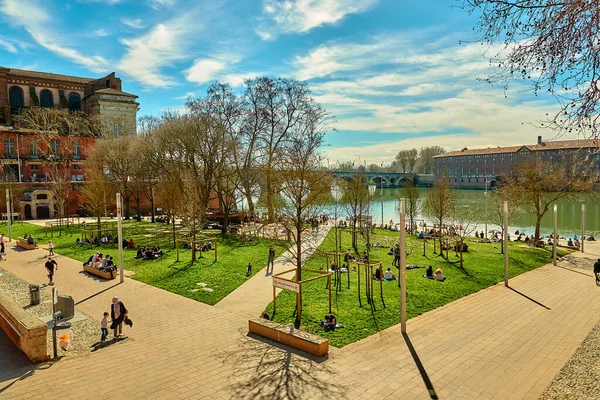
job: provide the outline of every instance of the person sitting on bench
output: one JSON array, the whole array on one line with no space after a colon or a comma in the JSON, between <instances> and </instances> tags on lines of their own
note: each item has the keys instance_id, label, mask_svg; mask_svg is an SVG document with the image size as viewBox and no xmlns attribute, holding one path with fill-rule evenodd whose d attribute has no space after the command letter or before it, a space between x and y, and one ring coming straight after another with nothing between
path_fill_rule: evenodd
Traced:
<instances>
[{"instance_id":1,"label":"person sitting on bench","mask_svg":"<svg viewBox=\"0 0 600 400\"><path fill-rule=\"evenodd\" d=\"M567 246L572 247L574 246L573 241L570 237L568 240Z\"/></svg>"},{"instance_id":2,"label":"person sitting on bench","mask_svg":"<svg viewBox=\"0 0 600 400\"><path fill-rule=\"evenodd\" d=\"M36 242L32 235L29 235L27 239L27 243L30 245L35 245L36 243Z\"/></svg>"}]
</instances>

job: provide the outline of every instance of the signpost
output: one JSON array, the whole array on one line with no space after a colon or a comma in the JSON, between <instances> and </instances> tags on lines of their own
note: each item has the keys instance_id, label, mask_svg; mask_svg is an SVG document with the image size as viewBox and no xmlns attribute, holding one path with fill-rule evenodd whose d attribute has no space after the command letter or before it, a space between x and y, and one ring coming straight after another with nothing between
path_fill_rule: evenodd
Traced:
<instances>
[{"instance_id":1,"label":"signpost","mask_svg":"<svg viewBox=\"0 0 600 400\"><path fill-rule=\"evenodd\" d=\"M508 287L508 230L508 201L504 201L503 207L504 209L504 227L503 231L504 235L503 234L504 246L504 276L505 286Z\"/></svg>"},{"instance_id":2,"label":"signpost","mask_svg":"<svg viewBox=\"0 0 600 400\"><path fill-rule=\"evenodd\" d=\"M275 277L273 277L273 286L279 288L289 290L298 293L300 292L300 284L286 279Z\"/></svg>"},{"instance_id":3,"label":"signpost","mask_svg":"<svg viewBox=\"0 0 600 400\"><path fill-rule=\"evenodd\" d=\"M123 247L122 224L122 201L121 194L117 192L116 197L117 214L118 228L118 238L119 260L120 284L124 282L123 251Z\"/></svg>"},{"instance_id":4,"label":"signpost","mask_svg":"<svg viewBox=\"0 0 600 400\"><path fill-rule=\"evenodd\" d=\"M278 288L292 291L296 293L299 297L297 313L297 318L300 319L302 310L301 306L302 284L315 280L323 278L327 278L328 282L327 286L329 291L329 312L330 314L332 309L331 284L331 279L332 273L314 270L304 269L303 271L317 274L318 276L299 281L295 281L286 278L282 278L281 275L288 274L297 270L295 269L290 269L279 273L272 276L273 286L273 316L276 311L276 289Z\"/></svg>"}]
</instances>

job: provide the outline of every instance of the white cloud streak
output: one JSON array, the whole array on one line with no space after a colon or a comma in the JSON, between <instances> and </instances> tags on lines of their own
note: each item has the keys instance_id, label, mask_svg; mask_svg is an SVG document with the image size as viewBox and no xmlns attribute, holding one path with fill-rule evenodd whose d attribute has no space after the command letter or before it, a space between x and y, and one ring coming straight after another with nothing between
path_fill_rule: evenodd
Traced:
<instances>
[{"instance_id":1,"label":"white cloud streak","mask_svg":"<svg viewBox=\"0 0 600 400\"><path fill-rule=\"evenodd\" d=\"M24 28L40 46L56 54L84 67L89 70L95 72L106 72L109 66L108 60L100 56L89 56L81 54L80 52L67 46L61 42L60 38L65 35L62 33L52 32L51 27L56 24L56 21L48 15L39 2L34 0L5 0L0 3L0 11L9 17L12 22Z\"/></svg>"},{"instance_id":2,"label":"white cloud streak","mask_svg":"<svg viewBox=\"0 0 600 400\"><path fill-rule=\"evenodd\" d=\"M142 19L138 18L132 18L134 19L128 18L121 18L121 22L125 25L135 29L141 29L145 28L145 25Z\"/></svg>"}]
</instances>

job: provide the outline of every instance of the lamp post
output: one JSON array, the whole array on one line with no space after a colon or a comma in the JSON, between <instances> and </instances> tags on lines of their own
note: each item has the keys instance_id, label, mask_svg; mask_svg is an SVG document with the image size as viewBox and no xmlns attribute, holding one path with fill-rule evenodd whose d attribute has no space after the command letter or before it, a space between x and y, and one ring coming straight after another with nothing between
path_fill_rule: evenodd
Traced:
<instances>
[{"instance_id":1,"label":"lamp post","mask_svg":"<svg viewBox=\"0 0 600 400\"><path fill-rule=\"evenodd\" d=\"M373 183L369 183L368 187L369 199L368 198L370 207L371 198L372 198L374 194L376 189L376 185ZM370 234L371 226L368 226L367 233L367 255L370 256ZM372 223L372 219L371 217L371 221Z\"/></svg>"},{"instance_id":2,"label":"lamp post","mask_svg":"<svg viewBox=\"0 0 600 400\"><path fill-rule=\"evenodd\" d=\"M121 193L117 193L116 196L117 218L118 226L118 238L119 260L120 283L124 283L123 251L123 246L122 223L122 200Z\"/></svg>"},{"instance_id":3,"label":"lamp post","mask_svg":"<svg viewBox=\"0 0 600 400\"><path fill-rule=\"evenodd\" d=\"M11 242L12 238L11 228L12 218L11 200L10 195L11 195L10 191L7 187L6 191L6 195L7 213L7 227L8 241Z\"/></svg>"},{"instance_id":4,"label":"lamp post","mask_svg":"<svg viewBox=\"0 0 600 400\"><path fill-rule=\"evenodd\" d=\"M383 181L381 181L380 187L381 205L381 226L383 226L384 222L384 207L383 188Z\"/></svg>"},{"instance_id":5,"label":"lamp post","mask_svg":"<svg viewBox=\"0 0 600 400\"><path fill-rule=\"evenodd\" d=\"M406 334L406 241L405 218L405 199L401 197L400 202L400 268L399 281L401 289L401 332Z\"/></svg>"},{"instance_id":6,"label":"lamp post","mask_svg":"<svg viewBox=\"0 0 600 400\"><path fill-rule=\"evenodd\" d=\"M557 239L557 204L554 204L553 211L554 219L553 246L553 263L556 267L557 262L556 259Z\"/></svg>"},{"instance_id":7,"label":"lamp post","mask_svg":"<svg viewBox=\"0 0 600 400\"><path fill-rule=\"evenodd\" d=\"M580 240L581 244L581 252L584 253L584 247L585 235L584 237L585 227L584 223L585 217L585 204L582 204L581 207L581 236Z\"/></svg>"},{"instance_id":8,"label":"lamp post","mask_svg":"<svg viewBox=\"0 0 600 400\"><path fill-rule=\"evenodd\" d=\"M331 191L332 195L336 203L334 212L335 234L336 240L335 238L335 243L336 253L339 249L338 244L338 228L337 213L339 202L341 198L342 193L338 185L334 182L331 187ZM341 247L341 243L339 243L340 248Z\"/></svg>"},{"instance_id":9,"label":"lamp post","mask_svg":"<svg viewBox=\"0 0 600 400\"><path fill-rule=\"evenodd\" d=\"M503 207L504 209L504 227L503 231L504 235L503 239L504 241L504 276L505 286L508 287L508 230L508 201L504 201Z\"/></svg>"}]
</instances>

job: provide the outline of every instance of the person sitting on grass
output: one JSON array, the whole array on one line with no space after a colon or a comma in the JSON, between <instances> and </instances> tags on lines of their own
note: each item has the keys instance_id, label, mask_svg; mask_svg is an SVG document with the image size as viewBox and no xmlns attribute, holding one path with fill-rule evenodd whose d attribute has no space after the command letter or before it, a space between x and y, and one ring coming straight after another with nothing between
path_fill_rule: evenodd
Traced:
<instances>
[{"instance_id":1,"label":"person sitting on grass","mask_svg":"<svg viewBox=\"0 0 600 400\"><path fill-rule=\"evenodd\" d=\"M143 259L145 260L149 260L154 259L153 251L150 248L144 247L144 255Z\"/></svg>"},{"instance_id":2,"label":"person sitting on grass","mask_svg":"<svg viewBox=\"0 0 600 400\"><path fill-rule=\"evenodd\" d=\"M113 244L114 242L114 236L113 238L112 234L110 234L107 236L107 240L108 244Z\"/></svg>"},{"instance_id":3,"label":"person sitting on grass","mask_svg":"<svg viewBox=\"0 0 600 400\"><path fill-rule=\"evenodd\" d=\"M324 320L320 321L319 325L324 328L325 332L335 330L337 323L335 316L332 314L329 314L325 315Z\"/></svg>"},{"instance_id":4,"label":"person sitting on grass","mask_svg":"<svg viewBox=\"0 0 600 400\"><path fill-rule=\"evenodd\" d=\"M433 269L431 265L427 268L426 272L426 276L425 274L424 277L430 279L434 279L433 273Z\"/></svg>"},{"instance_id":5,"label":"person sitting on grass","mask_svg":"<svg viewBox=\"0 0 600 400\"><path fill-rule=\"evenodd\" d=\"M127 247L131 249L135 247L135 244L132 239L130 239L127 245Z\"/></svg>"},{"instance_id":6,"label":"person sitting on grass","mask_svg":"<svg viewBox=\"0 0 600 400\"><path fill-rule=\"evenodd\" d=\"M379 281L382 279L381 269L378 267L375 272L373 279Z\"/></svg>"},{"instance_id":7,"label":"person sitting on grass","mask_svg":"<svg viewBox=\"0 0 600 400\"><path fill-rule=\"evenodd\" d=\"M207 241L209 242L204 243L201 249L202 252L206 252L212 250L212 245L211 241Z\"/></svg>"},{"instance_id":8,"label":"person sitting on grass","mask_svg":"<svg viewBox=\"0 0 600 400\"><path fill-rule=\"evenodd\" d=\"M579 248L581 244L579 240L575 240L575 243L574 241L573 246Z\"/></svg>"},{"instance_id":9,"label":"person sitting on grass","mask_svg":"<svg viewBox=\"0 0 600 400\"><path fill-rule=\"evenodd\" d=\"M392 273L391 269L389 268L388 268L384 276L384 280L389 281L396 280L396 278Z\"/></svg>"},{"instance_id":10,"label":"person sitting on grass","mask_svg":"<svg viewBox=\"0 0 600 400\"><path fill-rule=\"evenodd\" d=\"M447 278L443 275L443 271L439 268L434 272L433 276L436 280L441 281L447 280L445 279Z\"/></svg>"},{"instance_id":11,"label":"person sitting on grass","mask_svg":"<svg viewBox=\"0 0 600 400\"><path fill-rule=\"evenodd\" d=\"M144 256L144 248L142 247L140 248L139 248L135 256L134 257L134 258L139 259L143 258Z\"/></svg>"},{"instance_id":12,"label":"person sitting on grass","mask_svg":"<svg viewBox=\"0 0 600 400\"><path fill-rule=\"evenodd\" d=\"M164 253L162 249L158 246L154 248L153 251L154 258L158 258L163 256Z\"/></svg>"}]
</instances>

